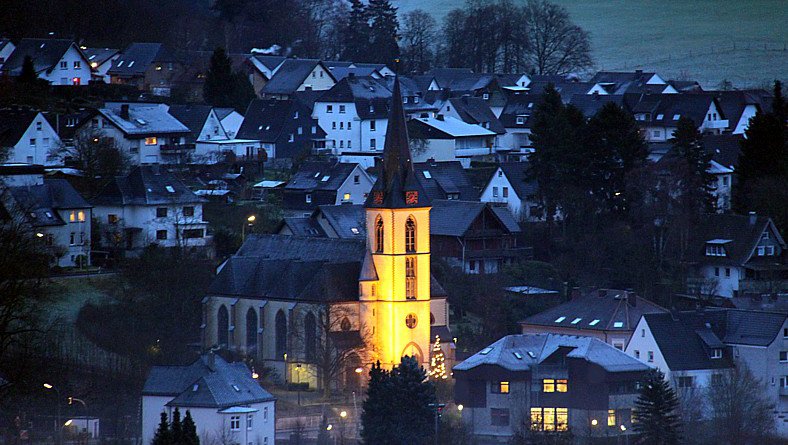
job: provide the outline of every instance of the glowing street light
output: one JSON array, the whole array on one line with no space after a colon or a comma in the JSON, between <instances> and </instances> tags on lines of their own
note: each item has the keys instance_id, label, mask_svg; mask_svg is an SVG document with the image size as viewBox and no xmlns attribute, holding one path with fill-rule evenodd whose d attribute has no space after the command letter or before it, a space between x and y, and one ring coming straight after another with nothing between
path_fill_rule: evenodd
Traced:
<instances>
[{"instance_id":1,"label":"glowing street light","mask_svg":"<svg viewBox=\"0 0 788 445\"><path fill-rule=\"evenodd\" d=\"M256 220L256 215L249 215L244 223L242 227L242 241L245 240L245 236L246 226L252 226Z\"/></svg>"},{"instance_id":2,"label":"glowing street light","mask_svg":"<svg viewBox=\"0 0 788 445\"><path fill-rule=\"evenodd\" d=\"M43 238L44 236L44 234L40 232L37 232L36 235L38 238ZM50 386L51 388L51 385Z\"/></svg>"},{"instance_id":3,"label":"glowing street light","mask_svg":"<svg viewBox=\"0 0 788 445\"><path fill-rule=\"evenodd\" d=\"M363 368L362 367L358 367L356 368L355 369L355 373L360 374L363 372Z\"/></svg>"},{"instance_id":4,"label":"glowing street light","mask_svg":"<svg viewBox=\"0 0 788 445\"><path fill-rule=\"evenodd\" d=\"M461 404L457 405L457 408L459 412L462 412L464 408L465 407Z\"/></svg>"},{"instance_id":5,"label":"glowing street light","mask_svg":"<svg viewBox=\"0 0 788 445\"><path fill-rule=\"evenodd\" d=\"M333 425L332 424L328 424L326 428L327 431L331 431L333 427Z\"/></svg>"},{"instance_id":6,"label":"glowing street light","mask_svg":"<svg viewBox=\"0 0 788 445\"><path fill-rule=\"evenodd\" d=\"M625 432L627 430L626 426L622 424L621 426L620 424L620 428L622 432Z\"/></svg>"},{"instance_id":7,"label":"glowing street light","mask_svg":"<svg viewBox=\"0 0 788 445\"><path fill-rule=\"evenodd\" d=\"M347 412L344 410L343 409L340 413L340 417L343 419L345 419L347 416Z\"/></svg>"},{"instance_id":8,"label":"glowing street light","mask_svg":"<svg viewBox=\"0 0 788 445\"><path fill-rule=\"evenodd\" d=\"M68 427L69 426L73 423L73 419L71 419L67 420L64 424L64 426Z\"/></svg>"},{"instance_id":9,"label":"glowing street light","mask_svg":"<svg viewBox=\"0 0 788 445\"><path fill-rule=\"evenodd\" d=\"M597 426L598 424L598 420L596 419L592 419L591 421L591 425L593 426Z\"/></svg>"}]
</instances>

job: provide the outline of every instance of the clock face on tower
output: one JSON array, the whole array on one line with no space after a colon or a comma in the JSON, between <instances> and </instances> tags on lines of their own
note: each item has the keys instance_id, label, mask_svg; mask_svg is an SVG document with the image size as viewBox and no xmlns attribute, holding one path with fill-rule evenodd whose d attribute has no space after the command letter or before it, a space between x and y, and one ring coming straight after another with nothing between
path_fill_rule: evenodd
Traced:
<instances>
[{"instance_id":1,"label":"clock face on tower","mask_svg":"<svg viewBox=\"0 0 788 445\"><path fill-rule=\"evenodd\" d=\"M405 194L405 201L407 205L413 205L418 204L418 192L416 191L406 191Z\"/></svg>"}]
</instances>

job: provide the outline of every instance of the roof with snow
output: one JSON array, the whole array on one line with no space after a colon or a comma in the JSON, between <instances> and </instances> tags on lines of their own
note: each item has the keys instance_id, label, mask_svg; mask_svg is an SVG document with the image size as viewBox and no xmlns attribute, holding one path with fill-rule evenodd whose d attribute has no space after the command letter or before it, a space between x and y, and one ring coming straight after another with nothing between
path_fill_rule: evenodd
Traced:
<instances>
[{"instance_id":1,"label":"roof with snow","mask_svg":"<svg viewBox=\"0 0 788 445\"><path fill-rule=\"evenodd\" d=\"M187 135L191 130L168 112L168 106L164 104L144 103L129 103L107 102L104 107L98 110L102 115L127 136L131 138L141 138L151 135L174 134ZM123 116L123 110L124 105L128 105L128 116Z\"/></svg>"}]
</instances>

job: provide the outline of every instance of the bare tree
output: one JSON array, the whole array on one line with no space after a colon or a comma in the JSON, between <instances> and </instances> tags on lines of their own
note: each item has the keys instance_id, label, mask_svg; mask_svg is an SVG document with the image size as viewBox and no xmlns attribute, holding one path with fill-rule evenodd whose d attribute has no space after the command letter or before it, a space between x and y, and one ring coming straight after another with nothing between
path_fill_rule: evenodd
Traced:
<instances>
[{"instance_id":1,"label":"bare tree","mask_svg":"<svg viewBox=\"0 0 788 445\"><path fill-rule=\"evenodd\" d=\"M72 144L62 143L53 149L49 156L51 158L61 159L72 164L83 172L88 195L94 195L115 176L123 174L130 163L128 156L118 147L114 139L106 137L103 132L95 130L77 134Z\"/></svg>"},{"instance_id":2,"label":"bare tree","mask_svg":"<svg viewBox=\"0 0 788 445\"><path fill-rule=\"evenodd\" d=\"M589 69L593 65L590 55L590 39L588 33L572 22L565 8L551 3L545 0L529 0L524 6L528 41L525 47L527 61L533 71L537 74L567 74Z\"/></svg>"},{"instance_id":3,"label":"bare tree","mask_svg":"<svg viewBox=\"0 0 788 445\"><path fill-rule=\"evenodd\" d=\"M402 50L402 57L404 61L404 72L422 73L428 70L433 66L435 54L434 50L436 37L437 23L435 19L428 13L421 9L416 9L405 14L403 18L403 29L401 35L400 43Z\"/></svg>"},{"instance_id":4,"label":"bare tree","mask_svg":"<svg viewBox=\"0 0 788 445\"><path fill-rule=\"evenodd\" d=\"M715 443L741 444L748 443L764 443L764 440L774 428L773 403L765 397L767 390L765 384L752 373L745 363L738 361L733 369L722 371L717 381L713 381L708 392L708 404L711 411L711 430L716 437Z\"/></svg>"}]
</instances>

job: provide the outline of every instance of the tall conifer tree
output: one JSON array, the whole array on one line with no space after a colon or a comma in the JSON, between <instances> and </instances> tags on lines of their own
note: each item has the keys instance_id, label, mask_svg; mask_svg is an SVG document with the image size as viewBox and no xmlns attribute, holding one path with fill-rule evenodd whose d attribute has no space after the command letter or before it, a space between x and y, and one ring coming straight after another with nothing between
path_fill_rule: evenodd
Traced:
<instances>
[{"instance_id":1,"label":"tall conifer tree","mask_svg":"<svg viewBox=\"0 0 788 445\"><path fill-rule=\"evenodd\" d=\"M633 412L633 430L641 435L639 443L646 445L675 445L680 443L681 437L681 423L678 411L679 403L675 392L664 378L664 374L658 370L653 370L648 375L646 380L643 384Z\"/></svg>"}]
</instances>

